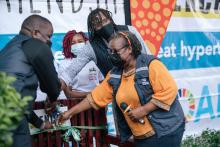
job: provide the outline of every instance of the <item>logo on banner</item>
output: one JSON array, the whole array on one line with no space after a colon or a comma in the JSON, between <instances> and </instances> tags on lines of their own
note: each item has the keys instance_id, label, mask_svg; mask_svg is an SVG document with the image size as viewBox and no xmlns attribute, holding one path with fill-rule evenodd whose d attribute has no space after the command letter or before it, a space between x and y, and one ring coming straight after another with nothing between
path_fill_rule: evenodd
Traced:
<instances>
[{"instance_id":1,"label":"logo on banner","mask_svg":"<svg viewBox=\"0 0 220 147\"><path fill-rule=\"evenodd\" d=\"M184 88L180 89L178 91L178 98L181 99L179 98L187 100L189 104L189 108L188 113L185 114L185 116L187 120L188 121L192 121L193 119L194 114L195 110L195 100L192 93L188 90Z\"/></svg>"},{"instance_id":2,"label":"logo on banner","mask_svg":"<svg viewBox=\"0 0 220 147\"><path fill-rule=\"evenodd\" d=\"M201 90L201 96L196 96L196 99L191 91L185 88L182 88L178 90L178 99L181 100L187 100L188 106L184 107L184 104L183 107L183 108L185 115L187 121L199 122L202 119L211 119L220 118L220 95L217 97L213 97L210 93L210 91L208 85L204 85ZM217 93L220 93L220 85L219 83L217 87L218 91ZM183 104L182 102L180 103ZM188 107L188 112L187 110ZM218 109L215 109L216 108Z\"/></svg>"}]
</instances>

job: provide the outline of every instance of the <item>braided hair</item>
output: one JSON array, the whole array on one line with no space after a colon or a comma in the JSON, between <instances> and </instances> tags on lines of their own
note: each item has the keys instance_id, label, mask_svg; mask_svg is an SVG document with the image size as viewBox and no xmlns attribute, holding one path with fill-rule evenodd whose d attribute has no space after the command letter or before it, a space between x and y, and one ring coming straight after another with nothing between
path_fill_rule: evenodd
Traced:
<instances>
[{"instance_id":1,"label":"braided hair","mask_svg":"<svg viewBox=\"0 0 220 147\"><path fill-rule=\"evenodd\" d=\"M95 37L95 25L98 24L103 24L102 21L102 19L100 15L100 12L108 19L113 23L114 27L116 26L112 18L112 13L109 11L101 8L97 8L92 11L90 13L87 19L87 23L88 29L89 37L92 41Z\"/></svg>"},{"instance_id":2,"label":"braided hair","mask_svg":"<svg viewBox=\"0 0 220 147\"><path fill-rule=\"evenodd\" d=\"M72 53L71 52L72 39L73 37L74 36L78 34L82 35L85 41L88 41L88 39L84 33L82 32L76 32L76 30L71 30L73 31L68 31L65 35L63 41L63 46L62 44L63 49L63 53L66 59L67 58L72 58L76 56Z\"/></svg>"}]
</instances>

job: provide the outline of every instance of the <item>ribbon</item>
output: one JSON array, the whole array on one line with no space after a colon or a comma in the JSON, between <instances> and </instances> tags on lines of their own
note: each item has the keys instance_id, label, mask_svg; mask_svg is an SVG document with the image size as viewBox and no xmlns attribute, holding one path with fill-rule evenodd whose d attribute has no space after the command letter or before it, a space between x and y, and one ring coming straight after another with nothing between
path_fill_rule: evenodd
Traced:
<instances>
[{"instance_id":1,"label":"ribbon","mask_svg":"<svg viewBox=\"0 0 220 147\"><path fill-rule=\"evenodd\" d=\"M74 128L69 128L62 137L64 138L62 139L66 142L70 142L69 141L71 135L76 142L77 142L81 140L80 131L78 129Z\"/></svg>"},{"instance_id":2,"label":"ribbon","mask_svg":"<svg viewBox=\"0 0 220 147\"><path fill-rule=\"evenodd\" d=\"M87 129L96 130L107 129L107 126L73 126L61 125L57 125L55 120L55 124L53 124L53 128L45 130L40 130L40 129L34 132L35 133L31 132L31 135L34 135L46 132L51 132L61 130L67 130L62 136L63 140L67 142L69 142L70 137L72 136L73 138L76 142L80 141L81 137L80 135L80 131L77 129ZM59 104L56 104L54 111L51 114L51 116L56 120L61 112L61 106L63 105Z\"/></svg>"},{"instance_id":3,"label":"ribbon","mask_svg":"<svg viewBox=\"0 0 220 147\"><path fill-rule=\"evenodd\" d=\"M59 126L54 126L52 129L42 130L39 129L39 130L33 133L30 134L33 135L34 135L46 132L50 132L62 130L67 130L62 136L64 141L68 142L71 135L73 136L71 137L73 137L75 141L80 141L81 136L80 135L80 131L77 129L81 129L96 130L100 130L107 129L107 126L69 126L61 125Z\"/></svg>"}]
</instances>

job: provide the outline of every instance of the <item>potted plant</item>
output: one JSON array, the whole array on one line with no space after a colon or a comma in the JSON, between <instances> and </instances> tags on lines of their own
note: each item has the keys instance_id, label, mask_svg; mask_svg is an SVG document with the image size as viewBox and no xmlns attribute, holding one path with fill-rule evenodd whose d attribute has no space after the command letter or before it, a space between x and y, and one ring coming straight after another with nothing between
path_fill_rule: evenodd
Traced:
<instances>
[{"instance_id":1,"label":"potted plant","mask_svg":"<svg viewBox=\"0 0 220 147\"><path fill-rule=\"evenodd\" d=\"M21 98L21 95L11 86L12 82L16 80L14 77L7 76L5 73L1 73L0 71L0 146L2 147L6 147L11 146L13 140L12 139L12 135L13 135L12 131L16 129L19 123L23 117L26 112L26 107L28 103L32 98L31 97L27 97Z\"/></svg>"}]
</instances>

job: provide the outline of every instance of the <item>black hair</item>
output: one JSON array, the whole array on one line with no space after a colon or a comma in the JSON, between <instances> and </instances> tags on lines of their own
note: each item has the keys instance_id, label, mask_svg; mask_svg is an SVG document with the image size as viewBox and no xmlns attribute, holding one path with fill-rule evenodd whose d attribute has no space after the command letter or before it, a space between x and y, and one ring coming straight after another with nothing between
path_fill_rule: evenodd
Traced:
<instances>
[{"instance_id":1,"label":"black hair","mask_svg":"<svg viewBox=\"0 0 220 147\"><path fill-rule=\"evenodd\" d=\"M94 39L95 35L95 29L94 24L102 24L102 19L100 15L100 11L107 19L109 19L113 24L115 28L115 24L112 18L112 13L109 11L101 8L97 8L93 10L93 12L92 10L88 16L87 21L88 31L89 37L92 41Z\"/></svg>"},{"instance_id":2,"label":"black hair","mask_svg":"<svg viewBox=\"0 0 220 147\"><path fill-rule=\"evenodd\" d=\"M109 40L110 40L110 41L114 39L123 38L124 42L124 46L131 47L133 56L136 58L141 54L142 47L140 42L137 38L136 35L128 31L119 31L121 32L117 32L111 36Z\"/></svg>"}]
</instances>

